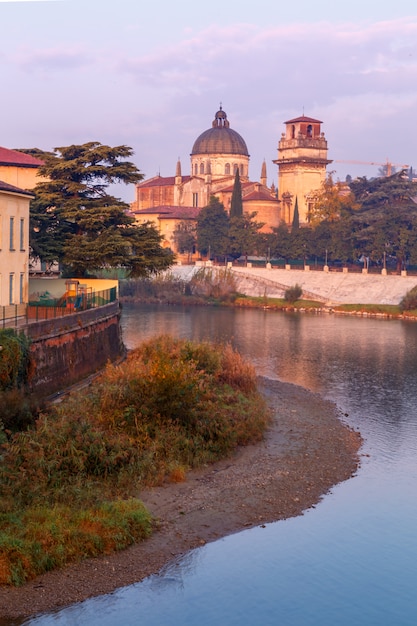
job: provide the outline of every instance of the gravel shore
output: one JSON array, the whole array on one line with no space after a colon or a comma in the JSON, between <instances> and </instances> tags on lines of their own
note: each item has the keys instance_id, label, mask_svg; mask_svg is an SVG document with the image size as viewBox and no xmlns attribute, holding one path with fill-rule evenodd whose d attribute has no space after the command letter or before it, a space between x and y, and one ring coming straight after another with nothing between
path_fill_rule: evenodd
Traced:
<instances>
[{"instance_id":1,"label":"gravel shore","mask_svg":"<svg viewBox=\"0 0 417 626\"><path fill-rule=\"evenodd\" d=\"M170 484L144 491L139 496L157 519L157 529L151 538L114 555L87 560L64 569L43 575L20 588L0 587L0 625L14 623L6 619L14 619L49 611L137 582L161 569L167 562L193 548L246 528L299 515L314 505L335 485L353 476L358 468L361 437L342 422L337 407L320 396L295 385L260 378L259 384L273 410L274 420L262 443L238 449L233 456L211 466L189 473L184 483Z\"/></svg>"}]
</instances>

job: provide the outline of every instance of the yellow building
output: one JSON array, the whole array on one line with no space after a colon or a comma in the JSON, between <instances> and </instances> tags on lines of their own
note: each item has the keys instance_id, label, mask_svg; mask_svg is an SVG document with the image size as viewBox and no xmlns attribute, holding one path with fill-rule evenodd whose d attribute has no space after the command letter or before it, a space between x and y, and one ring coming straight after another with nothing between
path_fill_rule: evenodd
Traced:
<instances>
[{"instance_id":1,"label":"yellow building","mask_svg":"<svg viewBox=\"0 0 417 626\"><path fill-rule=\"evenodd\" d=\"M288 224L292 224L296 199L298 199L299 220L300 225L307 224L314 199L314 192L319 190L326 177L326 166L333 161L327 160L327 141L321 129L321 121L303 115L285 122L286 130L282 135L278 147L278 158L275 162L278 166L278 186L281 203L282 219Z\"/></svg>"},{"instance_id":2,"label":"yellow building","mask_svg":"<svg viewBox=\"0 0 417 626\"><path fill-rule=\"evenodd\" d=\"M265 224L263 230L269 232L281 222L280 206L274 186L267 187L266 164L263 164L260 182L252 182L249 178L249 154L247 146L241 135L231 128L225 112L221 107L216 113L211 127L198 136L192 148L190 167L191 175L182 176L180 162L177 163L175 176L167 177L157 176L136 185L136 199L131 204L131 209L138 222L151 221L156 224L163 235L167 246L178 252L173 234L180 221L195 221L200 210L209 204L210 196L216 196L228 212L230 208L236 170L238 170L241 182L243 211L248 214L256 213L255 221Z\"/></svg>"},{"instance_id":3,"label":"yellow building","mask_svg":"<svg viewBox=\"0 0 417 626\"><path fill-rule=\"evenodd\" d=\"M7 307L11 305L25 305L28 301L29 239L29 205L32 195L26 191L4 182L0 180L0 307Z\"/></svg>"},{"instance_id":4,"label":"yellow building","mask_svg":"<svg viewBox=\"0 0 417 626\"><path fill-rule=\"evenodd\" d=\"M157 176L137 184L135 201L131 203L131 210L139 222L153 221L164 236L167 246L177 252L173 235L176 227L181 220L193 220L201 208L208 205L211 196L216 196L228 212L230 208L236 170L240 171L243 211L247 214L256 213L255 220L264 224L262 232L271 232L281 223L292 224L296 199L298 199L299 219L301 225L308 223L310 210L315 196L326 176L326 165L332 162L327 159L327 142L321 128L322 121L303 116L285 122L286 128L278 144L278 160L272 161L278 165L278 191L274 186L268 187L265 161L263 165L259 182L251 181L249 175L249 153L246 143L239 133L231 129L225 111L220 107L209 129L200 134L194 143L191 153L190 175L182 176L180 162L177 163L175 176L167 177Z\"/></svg>"},{"instance_id":5,"label":"yellow building","mask_svg":"<svg viewBox=\"0 0 417 626\"><path fill-rule=\"evenodd\" d=\"M18 151L0 147L0 180L4 182L19 188L29 190L33 189L38 182L45 181L46 179L37 175L39 167L43 165L43 161L30 155Z\"/></svg>"}]
</instances>

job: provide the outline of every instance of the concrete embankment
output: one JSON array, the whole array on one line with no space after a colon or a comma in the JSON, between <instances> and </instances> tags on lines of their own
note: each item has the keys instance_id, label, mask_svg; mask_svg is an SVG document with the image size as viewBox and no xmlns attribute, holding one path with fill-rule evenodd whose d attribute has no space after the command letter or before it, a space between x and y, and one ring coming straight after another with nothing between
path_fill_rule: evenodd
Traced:
<instances>
[{"instance_id":1,"label":"concrete embankment","mask_svg":"<svg viewBox=\"0 0 417 626\"><path fill-rule=\"evenodd\" d=\"M380 304L397 305L408 291L417 285L417 276L409 276L353 273L277 269L236 267L230 268L235 276L238 291L249 296L282 298L286 289L297 284L303 289L304 298L316 300L327 306L334 306L340 304ZM190 280L193 274L202 268L197 266L175 266L172 270L173 274L185 280ZM226 268L214 267L215 272Z\"/></svg>"}]
</instances>

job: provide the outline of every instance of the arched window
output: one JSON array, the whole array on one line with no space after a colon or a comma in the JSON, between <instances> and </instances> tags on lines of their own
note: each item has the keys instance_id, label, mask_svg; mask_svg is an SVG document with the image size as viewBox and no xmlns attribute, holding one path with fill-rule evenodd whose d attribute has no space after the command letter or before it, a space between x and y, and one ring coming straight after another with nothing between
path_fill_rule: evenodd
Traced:
<instances>
[{"instance_id":1,"label":"arched window","mask_svg":"<svg viewBox=\"0 0 417 626\"><path fill-rule=\"evenodd\" d=\"M231 164L227 163L225 165L225 175L230 175L230 165Z\"/></svg>"},{"instance_id":2,"label":"arched window","mask_svg":"<svg viewBox=\"0 0 417 626\"><path fill-rule=\"evenodd\" d=\"M244 175L244 167L242 163L239 168L239 173L241 177Z\"/></svg>"},{"instance_id":3,"label":"arched window","mask_svg":"<svg viewBox=\"0 0 417 626\"><path fill-rule=\"evenodd\" d=\"M198 166L199 165L195 164L194 169L194 174L197 175L198 173Z\"/></svg>"},{"instance_id":4,"label":"arched window","mask_svg":"<svg viewBox=\"0 0 417 626\"><path fill-rule=\"evenodd\" d=\"M235 175L238 168L238 165L236 164L234 164L233 167L233 172Z\"/></svg>"},{"instance_id":5,"label":"arched window","mask_svg":"<svg viewBox=\"0 0 417 626\"><path fill-rule=\"evenodd\" d=\"M312 130L312 125L308 125L307 128L307 137L312 137L312 133L313 129Z\"/></svg>"},{"instance_id":6,"label":"arched window","mask_svg":"<svg viewBox=\"0 0 417 626\"><path fill-rule=\"evenodd\" d=\"M204 174L204 163L201 163L200 166L200 174Z\"/></svg>"}]
</instances>

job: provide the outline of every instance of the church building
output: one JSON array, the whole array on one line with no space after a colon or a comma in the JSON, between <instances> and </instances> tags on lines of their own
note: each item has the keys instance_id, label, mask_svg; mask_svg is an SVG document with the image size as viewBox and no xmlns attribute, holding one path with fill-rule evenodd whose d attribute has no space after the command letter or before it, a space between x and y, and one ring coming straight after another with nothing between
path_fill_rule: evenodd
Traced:
<instances>
[{"instance_id":1,"label":"church building","mask_svg":"<svg viewBox=\"0 0 417 626\"><path fill-rule=\"evenodd\" d=\"M283 221L290 225L294 215L294 207L297 198L301 225L308 223L308 215L314 191L319 189L326 176L327 154L327 143L321 130L321 122L304 116L288 121L278 147L278 158L275 162L278 166L278 191L273 185L267 186L266 162L263 163L259 181L251 180L249 174L249 152L245 141L241 135L231 128L226 112L220 106L210 128L201 133L194 142L190 157L190 174L183 176L180 161L177 162L175 176L163 177L159 175L137 184L135 201L131 203L131 210L138 222L153 222L164 237L165 245L176 252L175 233L180 223L194 223L200 210L208 205L211 196L216 196L226 209L230 210L236 170L238 170L241 183L243 211L247 214L256 213L255 221L263 224L261 232L272 232Z\"/></svg>"}]
</instances>

